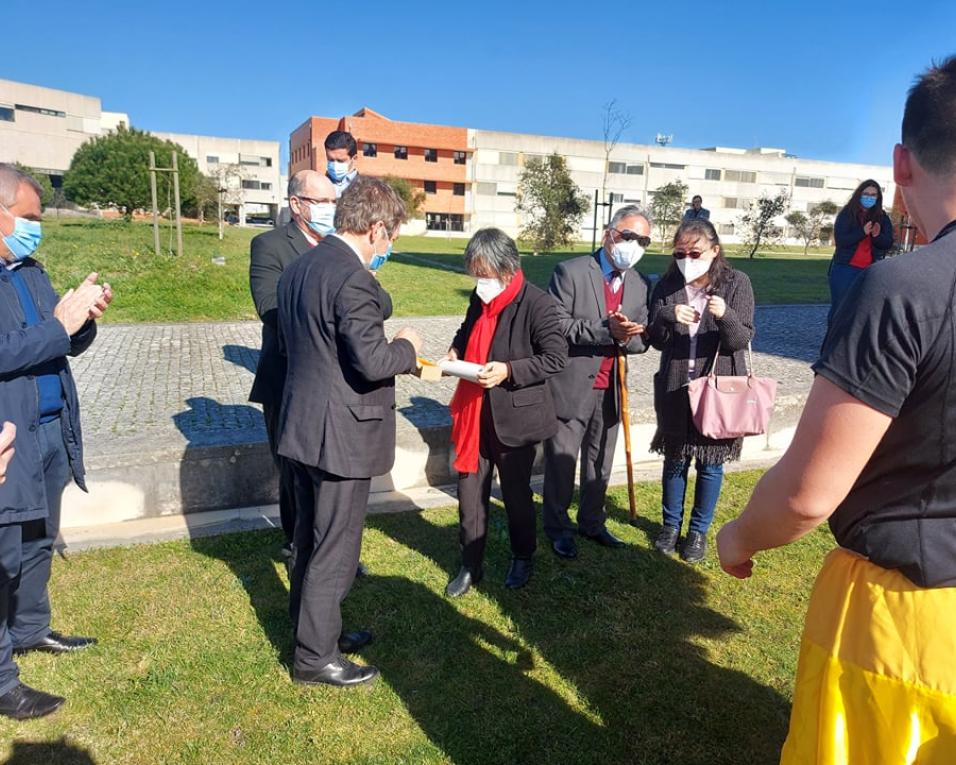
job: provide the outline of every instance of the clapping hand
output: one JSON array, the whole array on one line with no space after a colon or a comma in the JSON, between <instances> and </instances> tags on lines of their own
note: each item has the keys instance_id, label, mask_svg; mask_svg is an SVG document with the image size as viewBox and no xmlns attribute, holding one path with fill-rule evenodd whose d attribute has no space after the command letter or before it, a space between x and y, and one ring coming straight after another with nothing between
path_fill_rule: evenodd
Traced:
<instances>
[{"instance_id":1,"label":"clapping hand","mask_svg":"<svg viewBox=\"0 0 956 765\"><path fill-rule=\"evenodd\" d=\"M13 445L16 434L16 426L10 422L4 422L0 435L0 484L4 483L6 476L6 469L15 452Z\"/></svg>"},{"instance_id":2,"label":"clapping hand","mask_svg":"<svg viewBox=\"0 0 956 765\"><path fill-rule=\"evenodd\" d=\"M715 319L721 319L724 315L726 311L726 304L723 298L712 294L707 301L707 310L713 315Z\"/></svg>"},{"instance_id":3,"label":"clapping hand","mask_svg":"<svg viewBox=\"0 0 956 765\"><path fill-rule=\"evenodd\" d=\"M697 323L700 321L701 317L700 313L694 308L688 305L680 304L675 307L675 318L677 322L686 325Z\"/></svg>"},{"instance_id":4,"label":"clapping hand","mask_svg":"<svg viewBox=\"0 0 956 765\"><path fill-rule=\"evenodd\" d=\"M620 343L626 343L632 338L643 333L645 328L644 325L631 321L626 315L619 311L613 311L608 313L608 322L609 330L614 340Z\"/></svg>"},{"instance_id":5,"label":"clapping hand","mask_svg":"<svg viewBox=\"0 0 956 765\"><path fill-rule=\"evenodd\" d=\"M870 234L874 239L879 236L881 232L881 226L879 222L875 221L870 225L872 226Z\"/></svg>"},{"instance_id":6,"label":"clapping hand","mask_svg":"<svg viewBox=\"0 0 956 765\"><path fill-rule=\"evenodd\" d=\"M864 224L863 229L865 235L874 235L873 232L874 222L870 221Z\"/></svg>"},{"instance_id":7,"label":"clapping hand","mask_svg":"<svg viewBox=\"0 0 956 765\"><path fill-rule=\"evenodd\" d=\"M68 291L60 300L54 309L54 318L60 321L68 335L73 336L85 325L87 321L94 320L103 315L112 298L112 291L108 284L101 286L97 284L98 274L94 272L89 274L83 282L77 287Z\"/></svg>"}]
</instances>

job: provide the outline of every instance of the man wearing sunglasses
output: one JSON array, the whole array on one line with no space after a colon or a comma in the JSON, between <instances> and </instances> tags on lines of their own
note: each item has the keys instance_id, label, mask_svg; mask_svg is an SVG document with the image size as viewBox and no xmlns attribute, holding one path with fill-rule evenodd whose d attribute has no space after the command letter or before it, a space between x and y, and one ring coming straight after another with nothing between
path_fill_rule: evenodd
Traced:
<instances>
[{"instance_id":1,"label":"man wearing sunglasses","mask_svg":"<svg viewBox=\"0 0 956 765\"><path fill-rule=\"evenodd\" d=\"M559 315L570 348L567 367L551 380L559 426L557 434L545 443L544 526L556 555L567 560L576 558L575 526L567 511L572 500L577 461L581 458L580 494L577 533L605 547L618 548L624 544L606 528L605 498L621 416L616 365L620 350L629 354L646 352L648 346L644 335L650 288L648 279L633 269L650 243L651 221L640 206L630 205L617 210L605 231L601 249L592 254L567 260L556 267L548 289L559 305Z\"/></svg>"}]
</instances>

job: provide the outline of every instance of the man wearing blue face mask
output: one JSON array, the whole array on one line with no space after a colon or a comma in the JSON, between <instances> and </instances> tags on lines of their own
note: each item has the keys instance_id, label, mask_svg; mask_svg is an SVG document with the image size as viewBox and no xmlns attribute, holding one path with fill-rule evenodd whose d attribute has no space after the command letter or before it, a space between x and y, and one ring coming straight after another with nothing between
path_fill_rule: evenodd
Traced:
<instances>
[{"instance_id":1,"label":"man wearing blue face mask","mask_svg":"<svg viewBox=\"0 0 956 765\"><path fill-rule=\"evenodd\" d=\"M286 268L334 231L336 192L332 182L318 171L302 170L289 179L288 192L291 222L259 235L251 241L250 286L257 312L262 322L262 344L250 401L262 404L270 449L279 471L279 500L281 525L286 539L286 553L290 552L295 516L292 466L276 453L277 421L286 371L286 361L279 351L277 336L277 290L280 277Z\"/></svg>"},{"instance_id":2,"label":"man wearing blue face mask","mask_svg":"<svg viewBox=\"0 0 956 765\"><path fill-rule=\"evenodd\" d=\"M651 225L648 215L639 206L629 205L617 210L606 229L602 248L595 253L567 260L556 267L548 289L558 304L562 326L569 345L569 361L562 372L550 379L558 422L558 432L545 442L545 477L543 495L543 522L556 556L571 560L578 556L574 532L605 547L616 548L624 544L606 528L605 496L611 471L620 419L620 397L615 372L620 350L628 354L643 353L648 347L644 332L648 314L649 281L634 269L650 242ZM567 511L572 500L578 455L581 459L580 497L576 528Z\"/></svg>"},{"instance_id":3,"label":"man wearing blue face mask","mask_svg":"<svg viewBox=\"0 0 956 765\"><path fill-rule=\"evenodd\" d=\"M37 651L58 654L79 650L95 643L95 639L67 636L50 630L50 602L47 590L55 540L59 530L61 494L71 479L85 490L82 445L77 392L66 357L84 352L96 335L95 319L101 317L113 296L108 285L97 285L97 274L90 274L80 286L59 298L42 266L32 257L42 238L40 188L36 181L10 165L0 164L0 422L9 421L16 429L16 447L0 485L0 714L19 720L44 716L56 710L65 700L21 684L13 655Z\"/></svg>"},{"instance_id":4,"label":"man wearing blue face mask","mask_svg":"<svg viewBox=\"0 0 956 765\"><path fill-rule=\"evenodd\" d=\"M357 150L357 145L353 136L348 132L337 130L330 133L326 138L324 142L327 164L327 175L334 185L337 198L347 189L359 174L355 166Z\"/></svg>"}]
</instances>

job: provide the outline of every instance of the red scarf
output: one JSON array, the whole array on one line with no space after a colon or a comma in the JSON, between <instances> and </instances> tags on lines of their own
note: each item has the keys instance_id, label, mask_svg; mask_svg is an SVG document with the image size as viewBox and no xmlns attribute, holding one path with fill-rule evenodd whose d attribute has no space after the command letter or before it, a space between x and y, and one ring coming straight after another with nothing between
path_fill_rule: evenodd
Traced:
<instances>
[{"instance_id":1,"label":"red scarf","mask_svg":"<svg viewBox=\"0 0 956 765\"><path fill-rule=\"evenodd\" d=\"M873 264L872 243L872 235L866 234L856 247L854 254L849 262L849 265L863 270ZM866 223L865 214L862 213L857 216L861 226Z\"/></svg>"},{"instance_id":2,"label":"red scarf","mask_svg":"<svg viewBox=\"0 0 956 765\"><path fill-rule=\"evenodd\" d=\"M455 469L464 473L476 472L478 467L481 410L485 389L476 383L461 379L449 406L452 418L452 440L456 450ZM502 293L487 304L483 303L481 313L471 329L463 360L486 365L500 314L512 303L524 284L523 272L519 270Z\"/></svg>"}]
</instances>

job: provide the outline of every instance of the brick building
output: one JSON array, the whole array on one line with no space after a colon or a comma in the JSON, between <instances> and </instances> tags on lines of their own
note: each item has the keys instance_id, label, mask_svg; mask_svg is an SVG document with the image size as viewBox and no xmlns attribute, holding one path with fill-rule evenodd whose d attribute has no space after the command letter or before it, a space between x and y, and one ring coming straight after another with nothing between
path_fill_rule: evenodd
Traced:
<instances>
[{"instance_id":1,"label":"brick building","mask_svg":"<svg viewBox=\"0 0 956 765\"><path fill-rule=\"evenodd\" d=\"M290 175L302 169L313 169L325 172L324 138L333 130L344 130L352 134L358 145L356 164L359 173L377 177L393 176L405 179L425 194L424 210L427 228L431 230L468 231L471 206L471 198L469 131L464 128L394 121L367 108L363 108L353 115L336 118L311 117L290 135Z\"/></svg>"}]
</instances>

